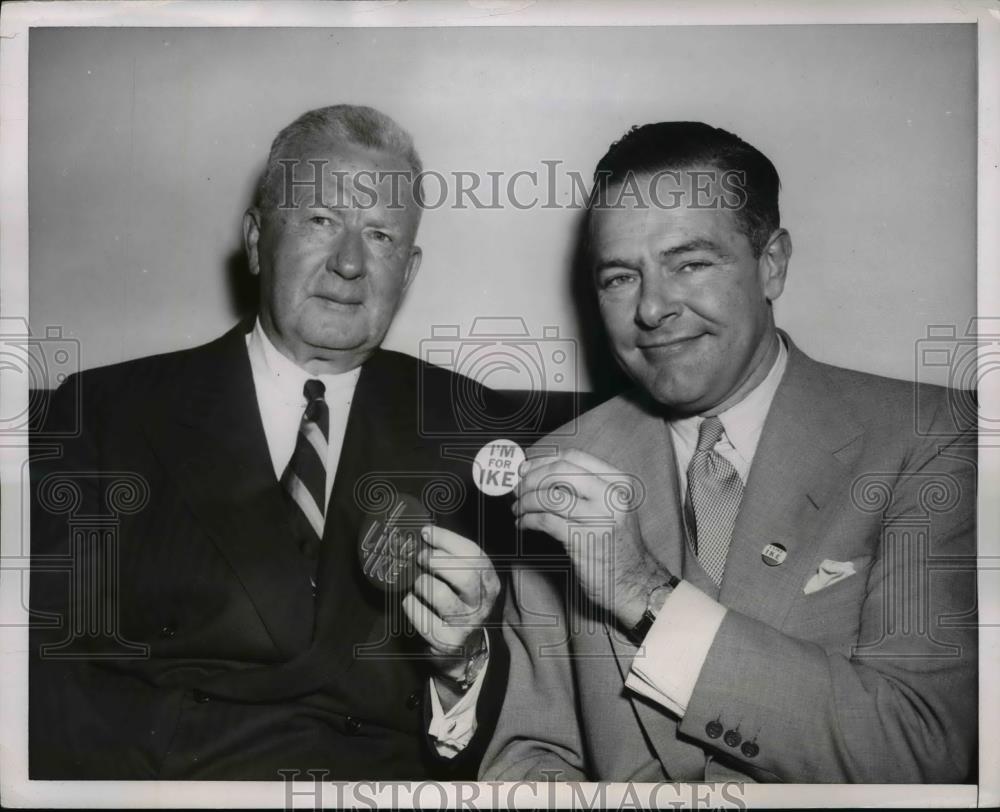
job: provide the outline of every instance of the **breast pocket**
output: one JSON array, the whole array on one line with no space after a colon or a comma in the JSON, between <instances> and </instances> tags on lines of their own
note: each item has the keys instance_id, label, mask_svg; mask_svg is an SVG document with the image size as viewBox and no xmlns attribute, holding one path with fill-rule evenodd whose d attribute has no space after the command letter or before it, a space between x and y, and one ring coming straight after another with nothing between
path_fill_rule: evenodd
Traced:
<instances>
[{"instance_id":1,"label":"breast pocket","mask_svg":"<svg viewBox=\"0 0 1000 812\"><path fill-rule=\"evenodd\" d=\"M793 636L816 643L831 651L838 651L849 656L851 647L857 643L863 604L866 598L868 577L874 556L866 555L849 560L856 570L853 574L819 588L809 594L804 594L805 582L788 616L785 631Z\"/></svg>"}]
</instances>

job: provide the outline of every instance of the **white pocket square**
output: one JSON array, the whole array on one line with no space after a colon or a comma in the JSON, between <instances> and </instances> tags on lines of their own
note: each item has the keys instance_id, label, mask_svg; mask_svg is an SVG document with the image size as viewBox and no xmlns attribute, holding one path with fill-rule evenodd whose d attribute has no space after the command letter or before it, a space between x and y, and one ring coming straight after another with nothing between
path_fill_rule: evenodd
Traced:
<instances>
[{"instance_id":1,"label":"white pocket square","mask_svg":"<svg viewBox=\"0 0 1000 812\"><path fill-rule=\"evenodd\" d=\"M852 561L840 562L827 559L822 561L816 573L810 577L803 590L804 594L811 594L849 577L857 573Z\"/></svg>"}]
</instances>

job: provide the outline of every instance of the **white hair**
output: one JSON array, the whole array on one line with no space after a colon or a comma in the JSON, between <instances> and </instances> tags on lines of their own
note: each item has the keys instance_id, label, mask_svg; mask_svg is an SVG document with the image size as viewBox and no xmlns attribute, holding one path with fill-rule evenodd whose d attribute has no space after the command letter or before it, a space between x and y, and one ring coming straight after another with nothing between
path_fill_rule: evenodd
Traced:
<instances>
[{"instance_id":1,"label":"white hair","mask_svg":"<svg viewBox=\"0 0 1000 812\"><path fill-rule=\"evenodd\" d=\"M272 143L265 169L257 188L255 203L259 208L268 209L277 206L278 193L285 175L280 160L301 157L307 145L324 144L337 141L388 152L404 158L410 166L414 179L418 179L424 169L409 133L387 115L371 107L342 104L307 111L280 131Z\"/></svg>"}]
</instances>

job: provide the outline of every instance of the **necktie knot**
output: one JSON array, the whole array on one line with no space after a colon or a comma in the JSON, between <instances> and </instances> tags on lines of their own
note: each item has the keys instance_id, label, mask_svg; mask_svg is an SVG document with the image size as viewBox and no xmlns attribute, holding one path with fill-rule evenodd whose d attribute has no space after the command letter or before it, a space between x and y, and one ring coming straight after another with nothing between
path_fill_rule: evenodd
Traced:
<instances>
[{"instance_id":1,"label":"necktie knot","mask_svg":"<svg viewBox=\"0 0 1000 812\"><path fill-rule=\"evenodd\" d=\"M305 382L303 389L304 396L309 403L318 399L323 399L325 392L325 386L322 381L315 379L310 379Z\"/></svg>"},{"instance_id":2,"label":"necktie knot","mask_svg":"<svg viewBox=\"0 0 1000 812\"><path fill-rule=\"evenodd\" d=\"M701 452L711 451L719 441L724 433L724 429L720 419L716 416L707 418L701 423L696 451Z\"/></svg>"},{"instance_id":3,"label":"necktie knot","mask_svg":"<svg viewBox=\"0 0 1000 812\"><path fill-rule=\"evenodd\" d=\"M305 419L316 422L322 413L324 404L325 386L319 379L310 379L305 382L303 392L307 403L305 411Z\"/></svg>"}]
</instances>

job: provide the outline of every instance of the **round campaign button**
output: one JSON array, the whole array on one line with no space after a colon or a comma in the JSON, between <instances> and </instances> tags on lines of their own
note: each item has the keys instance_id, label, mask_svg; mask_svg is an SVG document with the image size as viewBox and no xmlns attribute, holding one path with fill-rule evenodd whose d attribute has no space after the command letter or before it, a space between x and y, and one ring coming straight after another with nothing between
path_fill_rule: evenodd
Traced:
<instances>
[{"instance_id":1,"label":"round campaign button","mask_svg":"<svg viewBox=\"0 0 1000 812\"><path fill-rule=\"evenodd\" d=\"M765 546L761 553L761 557L764 563L769 566L774 567L781 565L785 560L787 556L787 551L785 547L780 544L773 543Z\"/></svg>"},{"instance_id":2,"label":"round campaign button","mask_svg":"<svg viewBox=\"0 0 1000 812\"><path fill-rule=\"evenodd\" d=\"M525 459L525 454L518 444L510 440L498 439L484 445L477 454L472 464L474 482L481 492L490 496L500 496L510 493L517 485L519 480L518 469Z\"/></svg>"},{"instance_id":3,"label":"round campaign button","mask_svg":"<svg viewBox=\"0 0 1000 812\"><path fill-rule=\"evenodd\" d=\"M361 525L359 533L359 555L363 573L372 584L388 592L405 592L411 588L417 575L416 556L424 543L420 535L421 529L429 523L428 513L419 500L403 492L395 496L393 503L385 513L376 515L368 514Z\"/></svg>"}]
</instances>

